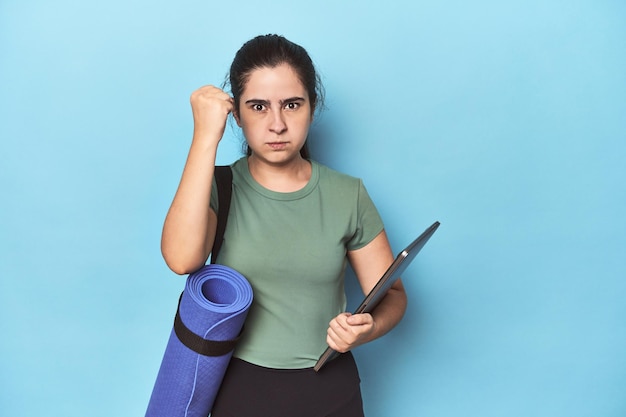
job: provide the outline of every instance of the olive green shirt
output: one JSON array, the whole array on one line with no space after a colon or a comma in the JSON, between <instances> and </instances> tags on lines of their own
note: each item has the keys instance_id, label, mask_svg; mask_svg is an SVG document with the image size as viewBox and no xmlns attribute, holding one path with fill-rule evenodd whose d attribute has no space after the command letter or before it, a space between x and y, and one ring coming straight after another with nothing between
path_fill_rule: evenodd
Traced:
<instances>
[{"instance_id":1,"label":"olive green shirt","mask_svg":"<svg viewBox=\"0 0 626 417\"><path fill-rule=\"evenodd\" d=\"M250 174L246 157L233 164L233 190L230 210L222 248L217 261L238 271L247 278L253 288L254 298L242 336L233 356L264 367L290 369L312 367L326 347L326 333L330 320L346 308L344 281L348 250L356 250L368 244L383 230L383 223L361 180L345 175L312 161L312 175L305 187L295 192L285 193L270 191L256 182ZM211 200L211 207L217 212L217 191L214 185Z\"/></svg>"}]
</instances>

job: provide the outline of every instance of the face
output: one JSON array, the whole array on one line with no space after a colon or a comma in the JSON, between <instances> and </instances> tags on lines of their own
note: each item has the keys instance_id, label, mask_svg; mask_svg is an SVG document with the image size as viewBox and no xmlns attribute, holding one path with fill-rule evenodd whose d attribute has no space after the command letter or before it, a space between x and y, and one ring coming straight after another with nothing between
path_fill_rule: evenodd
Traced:
<instances>
[{"instance_id":1,"label":"face","mask_svg":"<svg viewBox=\"0 0 626 417\"><path fill-rule=\"evenodd\" d=\"M285 165L300 158L300 150L305 142L312 119L312 109L307 92L293 69L286 63L273 68L265 67L254 70L250 75L241 95L236 120L242 130L252 152L251 158L255 158L273 165Z\"/></svg>"}]
</instances>

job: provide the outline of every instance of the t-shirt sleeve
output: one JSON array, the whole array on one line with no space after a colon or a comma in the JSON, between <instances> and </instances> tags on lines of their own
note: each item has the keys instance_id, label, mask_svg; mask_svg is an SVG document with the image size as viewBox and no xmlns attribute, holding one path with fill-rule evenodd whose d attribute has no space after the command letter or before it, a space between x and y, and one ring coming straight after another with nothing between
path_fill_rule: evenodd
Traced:
<instances>
[{"instance_id":1,"label":"t-shirt sleeve","mask_svg":"<svg viewBox=\"0 0 626 417\"><path fill-rule=\"evenodd\" d=\"M355 233L348 242L346 246L348 250L354 250L362 248L372 241L384 228L384 224L380 215L369 195L362 181L359 179L359 185L357 201L356 216L357 221Z\"/></svg>"}]
</instances>

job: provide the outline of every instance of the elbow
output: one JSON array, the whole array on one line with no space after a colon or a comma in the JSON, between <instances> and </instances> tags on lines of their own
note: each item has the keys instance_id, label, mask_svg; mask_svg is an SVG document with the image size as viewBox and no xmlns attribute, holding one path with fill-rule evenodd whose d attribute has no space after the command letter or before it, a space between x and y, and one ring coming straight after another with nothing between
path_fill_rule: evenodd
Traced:
<instances>
[{"instance_id":1,"label":"elbow","mask_svg":"<svg viewBox=\"0 0 626 417\"><path fill-rule=\"evenodd\" d=\"M401 319L403 318L406 312L408 305L408 299L405 293L402 303L402 308L400 318Z\"/></svg>"},{"instance_id":2,"label":"elbow","mask_svg":"<svg viewBox=\"0 0 626 417\"><path fill-rule=\"evenodd\" d=\"M162 255L165 262L169 269L178 275L183 275L190 274L196 271L205 265L206 259L201 259L198 257L193 257L185 256L181 254L174 254L162 248Z\"/></svg>"},{"instance_id":3,"label":"elbow","mask_svg":"<svg viewBox=\"0 0 626 417\"><path fill-rule=\"evenodd\" d=\"M169 261L166 259L166 263L169 268L173 272L178 275L185 275L190 274L200 269L205 263L197 264L193 264L182 262Z\"/></svg>"},{"instance_id":4,"label":"elbow","mask_svg":"<svg viewBox=\"0 0 626 417\"><path fill-rule=\"evenodd\" d=\"M194 271L191 269L186 267L185 265L168 262L166 260L166 263L170 270L174 272L175 274L180 275L184 275L192 273Z\"/></svg>"},{"instance_id":5,"label":"elbow","mask_svg":"<svg viewBox=\"0 0 626 417\"><path fill-rule=\"evenodd\" d=\"M401 320L405 314L407 309L408 303L408 299L407 294L402 284L401 284L394 288L393 287L389 290L395 292L395 296L394 303L398 312L399 316L399 320Z\"/></svg>"}]
</instances>

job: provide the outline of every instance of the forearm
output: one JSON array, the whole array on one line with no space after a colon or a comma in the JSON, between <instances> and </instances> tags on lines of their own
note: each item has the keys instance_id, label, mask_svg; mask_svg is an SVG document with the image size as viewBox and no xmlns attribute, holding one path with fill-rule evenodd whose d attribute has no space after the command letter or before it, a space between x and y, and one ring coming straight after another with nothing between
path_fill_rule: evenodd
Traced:
<instances>
[{"instance_id":1,"label":"forearm","mask_svg":"<svg viewBox=\"0 0 626 417\"><path fill-rule=\"evenodd\" d=\"M397 325L402 318L406 309L407 299L402 282L398 280L392 286L372 313L357 314L353 315L346 313L340 314L331 321L328 332L327 339L328 344L336 351L343 352L381 337ZM358 278L364 294L368 294L394 260L386 235L383 231L367 245L362 248L348 253L349 259Z\"/></svg>"},{"instance_id":2,"label":"forearm","mask_svg":"<svg viewBox=\"0 0 626 417\"><path fill-rule=\"evenodd\" d=\"M205 263L209 255L213 242L216 224L216 218L209 206L214 170L216 151L216 146L205 140L194 137L185 166L179 186L165 220L162 236L161 245L162 254L169 267L178 274L183 274L195 271Z\"/></svg>"},{"instance_id":3,"label":"forearm","mask_svg":"<svg viewBox=\"0 0 626 417\"><path fill-rule=\"evenodd\" d=\"M385 296L371 314L374 322L373 330L368 336L366 342L374 340L384 335L394 328L401 320L406 310L407 302L407 297L401 282L397 281L389 290Z\"/></svg>"}]
</instances>

